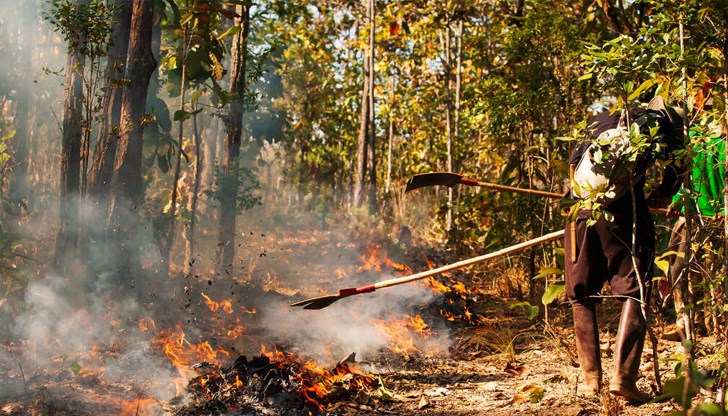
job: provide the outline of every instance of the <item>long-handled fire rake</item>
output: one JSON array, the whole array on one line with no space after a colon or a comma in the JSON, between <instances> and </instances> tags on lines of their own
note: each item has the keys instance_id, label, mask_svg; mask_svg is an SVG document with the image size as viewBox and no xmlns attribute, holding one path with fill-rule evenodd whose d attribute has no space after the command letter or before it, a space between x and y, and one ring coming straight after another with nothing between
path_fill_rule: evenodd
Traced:
<instances>
[{"instance_id":1,"label":"long-handled fire rake","mask_svg":"<svg viewBox=\"0 0 728 416\"><path fill-rule=\"evenodd\" d=\"M451 187L460 184L471 186L479 186L488 189L499 191L509 192L539 196L556 199L564 198L564 194L556 193L524 188L520 188L468 179L459 174L448 172L433 172L431 173L419 174L412 177L408 180L406 187L405 192L424 187L441 185Z\"/></svg>"},{"instance_id":2,"label":"long-handled fire rake","mask_svg":"<svg viewBox=\"0 0 728 416\"><path fill-rule=\"evenodd\" d=\"M551 241L560 238L564 235L564 230L561 230L490 253L437 268L407 276L381 281L376 283L353 288L340 289L337 294L318 297L304 300L291 304L291 306L301 306L305 309L309 309L316 310L325 308L340 299L354 295L372 292L378 289L402 284L422 279L448 271L460 268L504 256L538 244Z\"/></svg>"}]
</instances>

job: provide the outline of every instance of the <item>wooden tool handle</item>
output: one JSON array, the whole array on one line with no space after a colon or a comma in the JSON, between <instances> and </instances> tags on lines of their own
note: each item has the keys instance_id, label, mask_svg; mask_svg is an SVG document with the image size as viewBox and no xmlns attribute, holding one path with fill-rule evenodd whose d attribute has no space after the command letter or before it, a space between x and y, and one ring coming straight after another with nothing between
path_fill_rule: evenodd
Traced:
<instances>
[{"instance_id":1,"label":"wooden tool handle","mask_svg":"<svg viewBox=\"0 0 728 416\"><path fill-rule=\"evenodd\" d=\"M564 230L560 230L537 238L502 249L498 251L458 262L448 265L411 275L379 282L374 284L374 288L377 289L406 283L435 275L452 270L504 256L532 246L537 244L551 241L559 238L564 235Z\"/></svg>"},{"instance_id":2,"label":"wooden tool handle","mask_svg":"<svg viewBox=\"0 0 728 416\"><path fill-rule=\"evenodd\" d=\"M564 198L563 194L549 192L531 189L514 187L484 182L464 178L459 181L463 184L471 186L478 186L499 191L511 192L545 197L557 199Z\"/></svg>"}]
</instances>

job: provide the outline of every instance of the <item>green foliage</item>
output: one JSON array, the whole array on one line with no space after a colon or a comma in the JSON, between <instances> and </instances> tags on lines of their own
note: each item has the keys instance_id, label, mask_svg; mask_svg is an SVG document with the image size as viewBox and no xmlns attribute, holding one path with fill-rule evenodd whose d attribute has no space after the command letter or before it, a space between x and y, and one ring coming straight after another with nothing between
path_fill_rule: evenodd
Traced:
<instances>
[{"instance_id":1,"label":"green foliage","mask_svg":"<svg viewBox=\"0 0 728 416\"><path fill-rule=\"evenodd\" d=\"M539 313L539 305L532 305L526 301L522 301L520 302L514 302L508 305L510 309L521 309L525 312L528 319L531 320L535 319Z\"/></svg>"},{"instance_id":2,"label":"green foliage","mask_svg":"<svg viewBox=\"0 0 728 416\"><path fill-rule=\"evenodd\" d=\"M90 0L86 3L80 3L74 0L49 0L47 10L43 13L44 18L52 24L55 32L61 32L70 51L76 51L93 60L106 56L110 45L113 26L120 8L104 0Z\"/></svg>"},{"instance_id":3,"label":"green foliage","mask_svg":"<svg viewBox=\"0 0 728 416\"><path fill-rule=\"evenodd\" d=\"M235 31L228 30L222 33L224 20L236 17L235 13L227 9L227 5L222 2L202 0L191 2L186 2L184 6L179 6L173 1L167 2L172 13L165 15L163 27L168 35L168 43L164 50L161 65L164 71L168 75L167 90L173 97L179 94L181 89L182 72L184 68L186 82L192 85L201 85L209 82L208 86L222 95L222 90L217 83L222 80L226 72L222 63L226 55L225 38Z\"/></svg>"},{"instance_id":4,"label":"green foliage","mask_svg":"<svg viewBox=\"0 0 728 416\"><path fill-rule=\"evenodd\" d=\"M693 399L701 389L709 390L721 377L725 367L721 366L721 371L717 373L711 373L698 367L694 362L690 363L684 374L679 374L683 372L681 362L675 367L675 371L678 376L665 382L663 386L663 393L654 399L657 401L667 399L671 399L680 405L684 410L678 414L685 414L691 409ZM726 412L713 413L717 410L713 406L705 403L703 406L699 406L693 414L715 414L722 415Z\"/></svg>"},{"instance_id":5,"label":"green foliage","mask_svg":"<svg viewBox=\"0 0 728 416\"><path fill-rule=\"evenodd\" d=\"M549 305L561 295L565 290L565 281L558 281L560 282L555 282L549 285L544 292L541 300L543 305Z\"/></svg>"}]
</instances>

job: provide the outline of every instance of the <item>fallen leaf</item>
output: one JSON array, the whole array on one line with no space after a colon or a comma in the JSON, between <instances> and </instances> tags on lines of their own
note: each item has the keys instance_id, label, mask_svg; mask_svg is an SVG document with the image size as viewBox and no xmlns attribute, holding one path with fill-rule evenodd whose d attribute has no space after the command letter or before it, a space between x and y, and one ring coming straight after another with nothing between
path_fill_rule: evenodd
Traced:
<instances>
[{"instance_id":1,"label":"fallen leaf","mask_svg":"<svg viewBox=\"0 0 728 416\"><path fill-rule=\"evenodd\" d=\"M529 384L520 388L520 392L526 397L522 397L531 403L537 403L542 400L545 394L545 389L534 384Z\"/></svg>"},{"instance_id":2,"label":"fallen leaf","mask_svg":"<svg viewBox=\"0 0 728 416\"><path fill-rule=\"evenodd\" d=\"M489 381L491 382L486 383L483 388L484 390L489 391L495 392L497 389L498 384L494 381Z\"/></svg>"},{"instance_id":3,"label":"fallen leaf","mask_svg":"<svg viewBox=\"0 0 728 416\"><path fill-rule=\"evenodd\" d=\"M513 364L509 362L504 370L506 372L520 377L524 376L528 373L528 369L524 366L513 366Z\"/></svg>"},{"instance_id":4,"label":"fallen leaf","mask_svg":"<svg viewBox=\"0 0 728 416\"><path fill-rule=\"evenodd\" d=\"M418 405L418 409L422 409L427 407L430 406L430 402L429 401L425 395L422 395L420 398L419 404Z\"/></svg>"}]
</instances>

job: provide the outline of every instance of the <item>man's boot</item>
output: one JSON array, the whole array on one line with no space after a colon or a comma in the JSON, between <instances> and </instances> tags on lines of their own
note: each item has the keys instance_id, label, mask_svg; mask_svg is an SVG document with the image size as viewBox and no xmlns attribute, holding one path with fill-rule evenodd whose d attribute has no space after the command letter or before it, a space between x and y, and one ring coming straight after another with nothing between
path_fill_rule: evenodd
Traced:
<instances>
[{"instance_id":1,"label":"man's boot","mask_svg":"<svg viewBox=\"0 0 728 416\"><path fill-rule=\"evenodd\" d=\"M639 391L636 385L642 351L644 345L646 329L639 301L630 297L623 304L615 345L614 354L615 369L613 378L610 383L610 393L624 397L631 402L644 403L650 400L650 396Z\"/></svg>"},{"instance_id":2,"label":"man's boot","mask_svg":"<svg viewBox=\"0 0 728 416\"><path fill-rule=\"evenodd\" d=\"M576 345L580 365L584 379L585 389L581 389L580 393L587 395L595 395L599 393L602 378L601 355L599 345L599 336L596 315L596 305L593 303L575 303L572 304Z\"/></svg>"}]
</instances>

